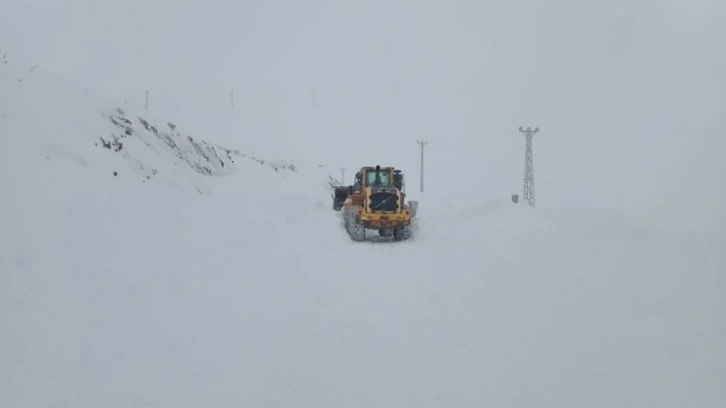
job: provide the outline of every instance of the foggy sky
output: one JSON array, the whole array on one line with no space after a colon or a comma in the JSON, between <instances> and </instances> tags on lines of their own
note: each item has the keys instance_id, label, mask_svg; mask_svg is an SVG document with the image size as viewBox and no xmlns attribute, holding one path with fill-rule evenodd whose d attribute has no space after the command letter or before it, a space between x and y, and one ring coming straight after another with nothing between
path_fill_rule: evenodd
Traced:
<instances>
[{"instance_id":1,"label":"foggy sky","mask_svg":"<svg viewBox=\"0 0 726 408\"><path fill-rule=\"evenodd\" d=\"M726 3L715 1L613 1L581 2L572 0L505 2L471 1L206 1L179 0L102 2L88 0L50 1L3 0L0 16L0 50L15 62L35 65L99 94L141 106L145 89L151 92L154 112L172 118L196 131L212 131L214 120L228 114L229 92L236 92L235 127L204 136L244 146L248 137L285 145L291 152L353 168L379 159L406 168L415 176L418 163L417 138L429 139L428 162L446 166L426 168L430 188L458 190L462 180L486 197L521 192L524 142L516 127L532 125L543 129L535 138L535 172L538 203L544 206L570 205L626 209L643 217L704 228L714 224L726 225L723 207L726 166L724 159L726 43Z\"/></svg>"}]
</instances>

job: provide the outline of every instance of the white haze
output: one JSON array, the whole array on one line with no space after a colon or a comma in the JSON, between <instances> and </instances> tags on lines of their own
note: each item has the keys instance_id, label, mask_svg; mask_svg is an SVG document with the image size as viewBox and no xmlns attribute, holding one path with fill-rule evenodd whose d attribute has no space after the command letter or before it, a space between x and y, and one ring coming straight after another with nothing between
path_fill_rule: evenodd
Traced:
<instances>
[{"instance_id":1,"label":"white haze","mask_svg":"<svg viewBox=\"0 0 726 408\"><path fill-rule=\"evenodd\" d=\"M722 2L428 2L373 1L255 2L3 0L0 9L0 407L473 407L722 407L726 401L726 275L723 137L726 5ZM413 239L405 242L351 242L333 209L327 180L344 166L348 183L356 166L390 163L405 170L409 196L421 202ZM510 203L510 194L521 193L524 147L518 126L540 126L535 142L536 209ZM418 193L418 139L426 139L426 194ZM104 150L103 141L122 136L122 150ZM150 90L150 110L144 110L145 90Z\"/></svg>"},{"instance_id":2,"label":"white haze","mask_svg":"<svg viewBox=\"0 0 726 408\"><path fill-rule=\"evenodd\" d=\"M94 97L76 87L11 63L0 65L0 132L4 137L0 157L0 227L0 406L146 407L253 406L338 407L478 407L484 405L522 407L723 406L725 363L725 233L689 233L666 226L643 228L610 210L553 208L534 210L452 180L452 188L467 190L467 201L458 201L448 191L408 192L422 201L413 239L399 243L351 242L332 208L326 178L336 170L302 158L289 167L271 157L216 150L224 165L183 137L190 131L180 122L175 131L154 113L138 109L116 110L117 102ZM108 118L112 115L130 133L119 152L104 149L99 142L121 132ZM444 169L456 161L432 156L429 166ZM192 170L194 162L223 177L204 176ZM206 131L220 135L224 126L212 123ZM145 129L143 117L160 133Z\"/></svg>"},{"instance_id":3,"label":"white haze","mask_svg":"<svg viewBox=\"0 0 726 408\"><path fill-rule=\"evenodd\" d=\"M527 1L514 3L475 1L440 2L368 1L275 1L257 2L129 1L117 2L75 1L58 2L5 0L0 18L0 47L92 90L142 107L147 88L154 111L175 116L197 129L222 114L229 114L230 92L235 91L237 122L224 137L239 144L262 138L306 155L325 151L331 165L352 167L378 159L412 169L418 165L417 139L429 139L428 155L460 158L450 169L429 169L430 189L447 189L453 177L465 179L473 187L502 196L520 192L524 143L517 129L519 125L541 127L535 141L535 172L539 205L566 205L626 209L643 221L706 229L725 222L721 184L726 172L726 162L720 159L726 127L722 72L726 71L726 3L715 1L678 2L674 1Z\"/></svg>"}]
</instances>

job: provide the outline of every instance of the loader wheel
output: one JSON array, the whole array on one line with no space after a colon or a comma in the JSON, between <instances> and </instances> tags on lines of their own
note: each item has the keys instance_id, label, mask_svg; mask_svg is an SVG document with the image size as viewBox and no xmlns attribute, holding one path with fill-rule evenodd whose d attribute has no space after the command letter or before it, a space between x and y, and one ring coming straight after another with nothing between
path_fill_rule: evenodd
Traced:
<instances>
[{"instance_id":1,"label":"loader wheel","mask_svg":"<svg viewBox=\"0 0 726 408\"><path fill-rule=\"evenodd\" d=\"M355 223L355 220L356 216L354 211L349 208L345 208L344 207L342 217L343 215L343 224L347 232L349 230L349 226L354 223Z\"/></svg>"},{"instance_id":2,"label":"loader wheel","mask_svg":"<svg viewBox=\"0 0 726 408\"><path fill-rule=\"evenodd\" d=\"M344 226L349 235L353 241L360 242L366 240L366 230L364 226L360 224L356 213L355 209L349 209L344 213Z\"/></svg>"},{"instance_id":3,"label":"loader wheel","mask_svg":"<svg viewBox=\"0 0 726 408\"><path fill-rule=\"evenodd\" d=\"M399 227L394 229L393 232L393 236L394 240L399 241L401 241L406 240L410 238L412 234L412 232L409 226L402 226L404 227Z\"/></svg>"},{"instance_id":4,"label":"loader wheel","mask_svg":"<svg viewBox=\"0 0 726 408\"><path fill-rule=\"evenodd\" d=\"M350 236L353 241L360 242L365 241L366 237L366 230L364 226L359 224L355 220L348 223L347 230Z\"/></svg>"},{"instance_id":5,"label":"loader wheel","mask_svg":"<svg viewBox=\"0 0 726 408\"><path fill-rule=\"evenodd\" d=\"M391 229L379 229L379 235L382 237L392 237L393 235L393 230Z\"/></svg>"}]
</instances>

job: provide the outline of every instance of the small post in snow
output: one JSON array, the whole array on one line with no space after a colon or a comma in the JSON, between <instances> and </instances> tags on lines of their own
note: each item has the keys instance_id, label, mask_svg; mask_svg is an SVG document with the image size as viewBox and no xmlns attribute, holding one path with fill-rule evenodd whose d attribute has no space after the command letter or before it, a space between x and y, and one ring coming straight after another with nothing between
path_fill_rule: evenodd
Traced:
<instances>
[{"instance_id":1,"label":"small post in snow","mask_svg":"<svg viewBox=\"0 0 726 408\"><path fill-rule=\"evenodd\" d=\"M416 142L421 146L420 168L420 192L423 193L424 191L424 148L428 141L424 141L420 140Z\"/></svg>"}]
</instances>

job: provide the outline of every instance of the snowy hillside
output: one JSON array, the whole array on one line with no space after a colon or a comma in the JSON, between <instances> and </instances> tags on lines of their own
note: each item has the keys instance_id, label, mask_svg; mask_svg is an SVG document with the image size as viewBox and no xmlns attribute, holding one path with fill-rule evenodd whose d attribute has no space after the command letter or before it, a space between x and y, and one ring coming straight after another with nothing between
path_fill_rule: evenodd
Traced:
<instances>
[{"instance_id":1,"label":"snowy hillside","mask_svg":"<svg viewBox=\"0 0 726 408\"><path fill-rule=\"evenodd\" d=\"M84 91L73 87L34 69L28 71L22 70L15 64L4 64L2 73L3 101L2 112L4 132L15 137L9 139L10 144L4 152L10 156L2 163L10 169L23 167L13 160L27 160L19 153L31 149L40 149L45 160L59 160L89 169L90 173L110 175L112 168L123 177L129 176L144 182L152 180L177 186L192 185L200 192L208 192L206 176L227 176L235 173L240 162L254 161L276 171L292 172L296 170L293 163L266 161L235 149L213 144L196 135L192 136L171 122L162 122L144 112L127 112L118 104L114 105L100 98L93 98ZM41 139L26 136L34 134L42 135Z\"/></svg>"},{"instance_id":2,"label":"snowy hillside","mask_svg":"<svg viewBox=\"0 0 726 408\"><path fill-rule=\"evenodd\" d=\"M699 234L631 225L628 218L606 211L547 208L537 211L469 188L466 202L436 190L421 198L421 215L415 237L404 243L352 243L342 228L325 186L332 169L317 167L315 157L273 167L241 146L219 147L213 134L188 138L181 121L172 124L150 113L132 112L37 72L30 73L7 64L0 72L0 122L3 201L0 216L0 362L0 406L147 407L251 406L302 407L614 407L720 407L726 399L722 385L726 379L726 293L724 233ZM431 161L432 168L446 169L456 158L440 157Z\"/></svg>"}]
</instances>

